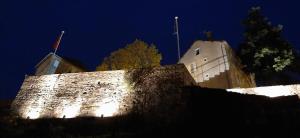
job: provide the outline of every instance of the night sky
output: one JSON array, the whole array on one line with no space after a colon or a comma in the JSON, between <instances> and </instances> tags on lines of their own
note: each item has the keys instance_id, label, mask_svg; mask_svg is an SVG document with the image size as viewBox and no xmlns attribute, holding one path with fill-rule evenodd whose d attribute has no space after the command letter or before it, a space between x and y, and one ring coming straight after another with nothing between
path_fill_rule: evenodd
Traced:
<instances>
[{"instance_id":1,"label":"night sky","mask_svg":"<svg viewBox=\"0 0 300 138\"><path fill-rule=\"evenodd\" d=\"M180 0L153 0L146 2L141 0L137 1L124 0L126 1L74 0L0 0L0 36L1 60L0 99L13 99L16 95L26 74L30 75L34 73L34 66L45 56L50 52L53 51L52 46L56 38L62 30L66 31L58 51L58 55L79 60L91 71L95 70L96 66L101 62L104 57L109 55L113 51L123 47L127 44L132 42L137 38L156 45L163 56L162 64L175 64L177 61L177 55L176 38L173 34L174 30L174 16L179 16L179 24L181 40L181 45L182 55L188 49L195 40L205 38L202 32L206 30L213 31L214 38L217 40L226 40L234 49L241 42L244 29L241 22L247 15L249 8L253 6L261 6L263 14L267 16L273 24L282 24L284 27L284 37L295 46L300 48L300 31L299 7L300 1L292 0L203 0Z\"/></svg>"}]
</instances>

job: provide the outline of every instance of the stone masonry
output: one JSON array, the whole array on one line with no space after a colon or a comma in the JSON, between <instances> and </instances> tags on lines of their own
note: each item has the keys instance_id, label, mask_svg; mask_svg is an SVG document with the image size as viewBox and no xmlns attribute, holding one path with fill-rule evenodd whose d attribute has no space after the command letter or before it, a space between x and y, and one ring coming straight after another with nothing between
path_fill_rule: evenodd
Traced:
<instances>
[{"instance_id":1,"label":"stone masonry","mask_svg":"<svg viewBox=\"0 0 300 138\"><path fill-rule=\"evenodd\" d=\"M105 117L120 115L128 113L131 109L134 97L137 92L149 90L159 92L162 87L155 87L163 82L164 89L172 89L184 86L196 84L183 64L178 64L177 65L173 65L147 69L138 69L127 71L123 70L73 73L33 76L26 76L26 77L15 99L12 104L12 111L14 113L22 118L27 118L31 119L52 117L57 118L72 118L80 116ZM134 87L140 82L147 83L144 87ZM170 78L181 83L179 84L169 82Z\"/></svg>"}]
</instances>

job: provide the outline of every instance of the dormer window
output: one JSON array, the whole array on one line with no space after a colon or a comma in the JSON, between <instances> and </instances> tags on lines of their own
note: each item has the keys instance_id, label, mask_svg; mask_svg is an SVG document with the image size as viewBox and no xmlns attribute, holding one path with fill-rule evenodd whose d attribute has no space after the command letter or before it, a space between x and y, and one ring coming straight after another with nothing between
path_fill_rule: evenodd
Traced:
<instances>
[{"instance_id":1,"label":"dormer window","mask_svg":"<svg viewBox=\"0 0 300 138\"><path fill-rule=\"evenodd\" d=\"M198 48L196 49L195 50L195 55L199 55L200 53L200 49Z\"/></svg>"}]
</instances>

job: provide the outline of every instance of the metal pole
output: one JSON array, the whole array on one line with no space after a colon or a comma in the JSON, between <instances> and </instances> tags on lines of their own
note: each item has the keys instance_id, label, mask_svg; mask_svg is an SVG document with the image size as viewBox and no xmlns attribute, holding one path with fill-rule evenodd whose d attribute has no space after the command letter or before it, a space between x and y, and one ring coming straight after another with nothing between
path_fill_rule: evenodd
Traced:
<instances>
[{"instance_id":1,"label":"metal pole","mask_svg":"<svg viewBox=\"0 0 300 138\"><path fill-rule=\"evenodd\" d=\"M178 22L178 16L176 16L175 19L176 29L177 41L178 55L178 61L179 61L181 57L180 54L180 46L179 35Z\"/></svg>"},{"instance_id":2,"label":"metal pole","mask_svg":"<svg viewBox=\"0 0 300 138\"><path fill-rule=\"evenodd\" d=\"M61 34L58 40L56 48L54 52L54 56L55 55L59 46L61 40L64 33L64 31L61 31Z\"/></svg>"}]
</instances>

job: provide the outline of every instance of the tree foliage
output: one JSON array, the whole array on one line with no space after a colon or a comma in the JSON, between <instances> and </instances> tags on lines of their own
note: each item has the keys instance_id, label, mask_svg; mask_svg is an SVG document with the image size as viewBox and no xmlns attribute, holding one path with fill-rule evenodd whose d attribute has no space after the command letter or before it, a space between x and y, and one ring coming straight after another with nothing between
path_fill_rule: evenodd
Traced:
<instances>
[{"instance_id":1,"label":"tree foliage","mask_svg":"<svg viewBox=\"0 0 300 138\"><path fill-rule=\"evenodd\" d=\"M243 22L245 29L244 38L243 42L239 46L238 54L242 61L245 66L245 70L249 72L255 73L256 77L256 80L261 81L268 81L273 78L270 76L282 75L283 72L289 69L294 60L295 56L294 55L294 51L291 44L286 40L282 36L282 32L283 26L281 25L273 26L269 20L264 16L261 13L260 7L253 7L249 12L248 16Z\"/></svg>"},{"instance_id":2,"label":"tree foliage","mask_svg":"<svg viewBox=\"0 0 300 138\"><path fill-rule=\"evenodd\" d=\"M162 58L162 56L159 52L155 45L153 44L150 45L143 41L136 39L133 43L129 44L125 47L111 53L109 57L105 57L102 63L98 66L96 70L101 70L99 71L108 70L129 69L139 68L143 68L160 66L160 62Z\"/></svg>"}]
</instances>

